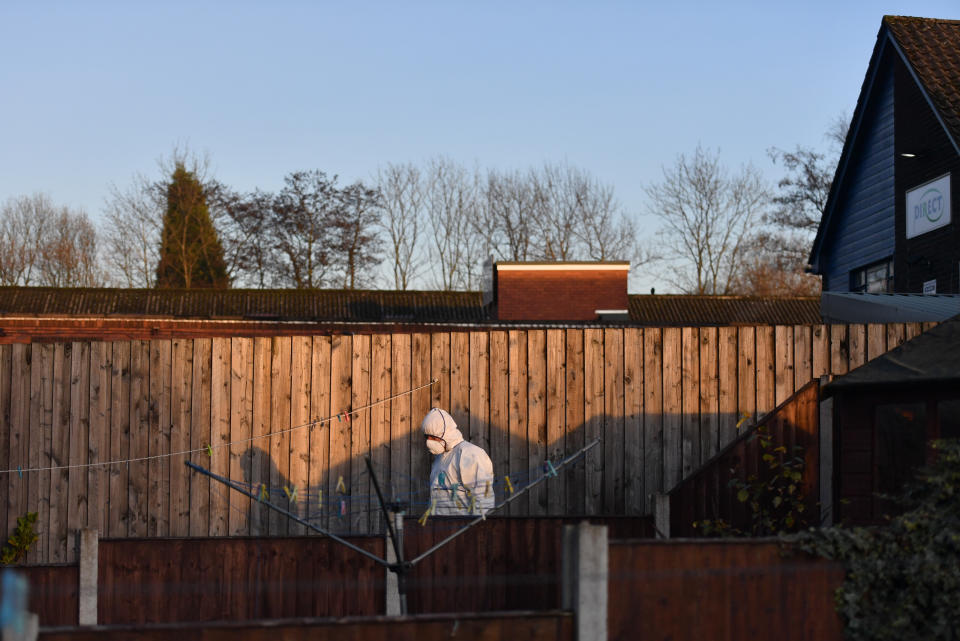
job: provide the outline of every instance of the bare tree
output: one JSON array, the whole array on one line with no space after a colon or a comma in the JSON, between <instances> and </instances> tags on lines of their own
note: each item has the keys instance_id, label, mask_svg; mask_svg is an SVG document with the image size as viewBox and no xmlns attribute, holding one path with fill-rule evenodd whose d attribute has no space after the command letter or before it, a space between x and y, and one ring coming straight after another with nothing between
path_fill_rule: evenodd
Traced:
<instances>
[{"instance_id":1,"label":"bare tree","mask_svg":"<svg viewBox=\"0 0 960 641\"><path fill-rule=\"evenodd\" d=\"M103 277L98 266L96 230L84 212L55 206L45 194L36 194L32 196L10 199L0 209L0 284L9 285L68 287L94 287L103 285Z\"/></svg>"},{"instance_id":2,"label":"bare tree","mask_svg":"<svg viewBox=\"0 0 960 641\"><path fill-rule=\"evenodd\" d=\"M394 288L406 291L420 274L424 266L424 257L420 249L421 232L423 225L423 208L424 193L421 170L412 164L389 164L379 170L377 176L377 184L381 197L381 224L386 235L388 259L392 273Z\"/></svg>"},{"instance_id":3,"label":"bare tree","mask_svg":"<svg viewBox=\"0 0 960 641\"><path fill-rule=\"evenodd\" d=\"M163 190L143 175L136 174L130 185L123 189L111 185L104 212L106 224L101 228L105 246L104 258L111 281L117 285L133 288L152 288L156 281L156 266L159 260L160 235L165 201Z\"/></svg>"},{"instance_id":4,"label":"bare tree","mask_svg":"<svg viewBox=\"0 0 960 641\"><path fill-rule=\"evenodd\" d=\"M424 243L423 250L430 261L435 285L445 290L468 289L475 286L479 278L478 239L475 233L475 220L479 214L478 192L476 176L448 158L439 157L429 161L426 173L424 204L429 226L429 236Z\"/></svg>"},{"instance_id":5,"label":"bare tree","mask_svg":"<svg viewBox=\"0 0 960 641\"><path fill-rule=\"evenodd\" d=\"M666 277L685 292L700 294L726 294L731 292L741 269L753 221L761 205L766 202L767 192L759 173L749 165L733 175L719 163L719 152L713 154L698 146L691 158L679 154L674 167L663 167L663 181L646 187L651 212L661 219L663 227L659 233L662 248L672 265Z\"/></svg>"}]
</instances>

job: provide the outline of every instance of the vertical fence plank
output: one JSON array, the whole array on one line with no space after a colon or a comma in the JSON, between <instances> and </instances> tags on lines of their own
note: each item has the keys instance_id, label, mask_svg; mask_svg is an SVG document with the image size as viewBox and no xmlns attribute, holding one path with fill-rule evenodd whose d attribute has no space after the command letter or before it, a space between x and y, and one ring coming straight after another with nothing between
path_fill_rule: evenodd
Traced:
<instances>
[{"instance_id":1,"label":"vertical fence plank","mask_svg":"<svg viewBox=\"0 0 960 641\"><path fill-rule=\"evenodd\" d=\"M309 477L310 433L311 375L311 361L312 341L309 336L292 337L290 374L291 378L290 422L292 430L290 434L290 455L288 486L290 494L281 497L280 504L293 513L302 517L306 515L304 498L308 491ZM288 531L291 536L301 536L309 533L306 527L291 521Z\"/></svg>"},{"instance_id":2,"label":"vertical fence plank","mask_svg":"<svg viewBox=\"0 0 960 641\"><path fill-rule=\"evenodd\" d=\"M150 410L149 387L149 362L150 350L148 341L131 341L130 410L130 459L137 459L147 456L149 448ZM148 463L144 461L135 461L129 465L127 490L130 515L128 530L130 536L141 537L147 535L149 510L148 503Z\"/></svg>"},{"instance_id":3,"label":"vertical fence plank","mask_svg":"<svg viewBox=\"0 0 960 641\"><path fill-rule=\"evenodd\" d=\"M450 334L445 332L439 332L429 335L430 347L430 376L438 382L430 388L432 401L431 407L439 407L449 411L451 405L450 400Z\"/></svg>"},{"instance_id":4,"label":"vertical fence plank","mask_svg":"<svg viewBox=\"0 0 960 641\"><path fill-rule=\"evenodd\" d=\"M736 438L736 426L738 419L738 374L737 370L738 362L738 338L737 327L723 327L718 330L718 408L719 423L718 427L719 439L719 448L722 449Z\"/></svg>"},{"instance_id":5,"label":"vertical fence plank","mask_svg":"<svg viewBox=\"0 0 960 641\"><path fill-rule=\"evenodd\" d=\"M701 461L699 398L700 393L699 346L699 329L695 327L683 327L681 331L682 374L681 421L681 476L685 477L697 469Z\"/></svg>"},{"instance_id":6,"label":"vertical fence plank","mask_svg":"<svg viewBox=\"0 0 960 641\"><path fill-rule=\"evenodd\" d=\"M48 554L42 561L58 563L67 562L68 485L69 477L66 467L69 459L71 374L73 356L71 343L54 345L53 384L53 392L51 410L51 440L49 448L49 465L59 469L51 470L49 487L40 491L45 494L49 507Z\"/></svg>"},{"instance_id":7,"label":"vertical fence plank","mask_svg":"<svg viewBox=\"0 0 960 641\"><path fill-rule=\"evenodd\" d=\"M754 423L757 417L757 391L758 369L756 357L756 327L739 327L738 332L738 356L737 367L738 371L737 410L738 415L736 419L739 426L738 431Z\"/></svg>"},{"instance_id":8,"label":"vertical fence plank","mask_svg":"<svg viewBox=\"0 0 960 641\"><path fill-rule=\"evenodd\" d=\"M29 445L31 422L30 402L32 373L32 345L24 344L14 344L11 349L10 383L11 387L9 452L8 469L29 468ZM28 494L29 474L23 478L18 475L8 474L8 484L7 523L11 525L16 523L16 519L28 511L37 509L28 503Z\"/></svg>"},{"instance_id":9,"label":"vertical fence plank","mask_svg":"<svg viewBox=\"0 0 960 641\"><path fill-rule=\"evenodd\" d=\"M411 394L411 432L418 436L411 443L411 477L416 488L420 504L426 508L429 504L429 474L432 460L419 431L422 420L431 407L432 391L437 385L432 386ZM431 353L430 334L416 333L411 336L411 387L418 387L431 381Z\"/></svg>"},{"instance_id":10,"label":"vertical fence plank","mask_svg":"<svg viewBox=\"0 0 960 641\"><path fill-rule=\"evenodd\" d=\"M411 395L405 394L390 402L390 446L391 494L392 500L411 504L413 499L410 472L410 448L419 444L420 439L416 439L411 418ZM391 388L393 394L400 394L411 389L411 342L409 334L393 334L391 346ZM409 504L408 511L415 512L417 507Z\"/></svg>"},{"instance_id":11,"label":"vertical fence plank","mask_svg":"<svg viewBox=\"0 0 960 641\"><path fill-rule=\"evenodd\" d=\"M664 328L662 340L662 358L663 454L664 492L668 491L682 479L683 473L683 410L682 406L683 396L683 382L682 333L680 328Z\"/></svg>"},{"instance_id":12,"label":"vertical fence plank","mask_svg":"<svg viewBox=\"0 0 960 641\"><path fill-rule=\"evenodd\" d=\"M718 355L719 349L717 328L711 327L700 328L699 376L700 380L700 465L718 453L720 440L719 427L719 366Z\"/></svg>"},{"instance_id":13,"label":"vertical fence plank","mask_svg":"<svg viewBox=\"0 0 960 641\"><path fill-rule=\"evenodd\" d=\"M231 371L232 365L231 360L232 354L230 338L217 337L212 339L211 352L211 432L210 443L212 456L207 457L208 466L214 473L229 477L230 471ZM209 536L226 536L229 532L230 489L217 482L211 483Z\"/></svg>"},{"instance_id":14,"label":"vertical fence plank","mask_svg":"<svg viewBox=\"0 0 960 641\"><path fill-rule=\"evenodd\" d=\"M390 501L389 483L392 476L390 450L390 402L381 402L391 396L392 364L392 353L391 336L387 334L374 334L371 341L371 373L370 396L371 402L379 403L370 409L371 457L385 501ZM377 533L384 531L385 527L377 498L373 492L370 531Z\"/></svg>"},{"instance_id":15,"label":"vertical fence plank","mask_svg":"<svg viewBox=\"0 0 960 641\"><path fill-rule=\"evenodd\" d=\"M170 449L170 440L172 389L171 340L155 340L150 342L149 425L148 452L152 458L148 463L148 536L167 536L169 532L169 505L170 491L169 474L171 461L169 457Z\"/></svg>"},{"instance_id":16,"label":"vertical fence plank","mask_svg":"<svg viewBox=\"0 0 960 641\"><path fill-rule=\"evenodd\" d=\"M509 444L510 425L509 420L509 389L504 383L509 378L509 365L508 340L506 331L491 331L489 336L490 400L490 433L491 443L490 454L494 468L496 483L496 499L497 505L505 498L501 489L503 476L509 474L510 461Z\"/></svg>"},{"instance_id":17,"label":"vertical fence plank","mask_svg":"<svg viewBox=\"0 0 960 641\"><path fill-rule=\"evenodd\" d=\"M272 340L266 337L254 338L252 426L250 457L251 474L250 481L253 492L259 496L270 483L270 432L272 349ZM250 534L255 536L269 533L269 509L252 502L250 517Z\"/></svg>"},{"instance_id":18,"label":"vertical fence plank","mask_svg":"<svg viewBox=\"0 0 960 641\"><path fill-rule=\"evenodd\" d=\"M565 421L565 453L568 457L586 445L585 407L584 402L585 395L584 330L574 329L566 329L565 333L566 351L566 369L565 394L566 398ZM564 476L566 510L568 514L585 515L585 476L586 464L584 459L580 459L571 469L567 470Z\"/></svg>"},{"instance_id":19,"label":"vertical fence plank","mask_svg":"<svg viewBox=\"0 0 960 641\"><path fill-rule=\"evenodd\" d=\"M171 452L184 452L190 448L193 364L193 339L173 339L171 361L173 384L171 402ZM169 519L171 536L187 536L189 532L189 519L190 501L189 488L190 472L183 463L188 457L184 455L179 455L168 460L170 480L170 514Z\"/></svg>"},{"instance_id":20,"label":"vertical fence plank","mask_svg":"<svg viewBox=\"0 0 960 641\"><path fill-rule=\"evenodd\" d=\"M917 322L918 323L905 323L905 341L908 341L917 336L923 331L921 323Z\"/></svg>"},{"instance_id":21,"label":"vertical fence plank","mask_svg":"<svg viewBox=\"0 0 960 641\"><path fill-rule=\"evenodd\" d=\"M812 378L818 379L822 376L829 374L830 370L830 337L829 326L825 325L816 325L812 327Z\"/></svg>"},{"instance_id":22,"label":"vertical fence plank","mask_svg":"<svg viewBox=\"0 0 960 641\"><path fill-rule=\"evenodd\" d=\"M563 330L552 329L546 331L546 408L547 460L554 464L564 458L565 446L564 432L565 428L565 405L566 401L565 390L565 340ZM548 505L547 514L552 515L563 515L565 506L564 495L564 479L558 476L547 481ZM566 469L563 474L570 472Z\"/></svg>"},{"instance_id":23,"label":"vertical fence plank","mask_svg":"<svg viewBox=\"0 0 960 641\"><path fill-rule=\"evenodd\" d=\"M243 483L252 483L252 473L251 464L253 457L250 448L256 446L255 442L248 440L252 437L253 407L253 339L235 337L230 340L231 357L230 362L230 438L232 445L229 452L229 475L231 479ZM249 516L251 508L251 499L238 492L229 492L228 531L231 536L242 536L250 534Z\"/></svg>"},{"instance_id":24,"label":"vertical fence plank","mask_svg":"<svg viewBox=\"0 0 960 641\"><path fill-rule=\"evenodd\" d=\"M125 461L129 456L130 404L130 380L131 346L129 341L113 342L113 357L111 375L111 387L112 401L110 435L110 460L115 461ZM115 537L124 537L128 535L127 527L129 516L127 500L128 465L124 463L110 465L109 521L106 536Z\"/></svg>"},{"instance_id":25,"label":"vertical fence plank","mask_svg":"<svg viewBox=\"0 0 960 641\"><path fill-rule=\"evenodd\" d=\"M624 514L636 516L644 514L644 498L643 403L644 399L643 344L643 330L636 328L624 328L624 335L624 506Z\"/></svg>"},{"instance_id":26,"label":"vertical fence plank","mask_svg":"<svg viewBox=\"0 0 960 641\"><path fill-rule=\"evenodd\" d=\"M71 543L76 533L85 526L87 519L88 503L87 470L81 466L89 463L88 457L90 432L90 342L74 342L72 346L70 381L69 436L68 458L67 463L70 467L67 480L68 494L67 503L66 558L67 562L77 562L76 546ZM0 406L3 405L2 392L0 392ZM4 365L0 359L0 369Z\"/></svg>"},{"instance_id":27,"label":"vertical fence plank","mask_svg":"<svg viewBox=\"0 0 960 641\"><path fill-rule=\"evenodd\" d=\"M11 422L12 412L11 402L12 398L12 345L0 345L0 469L14 469L8 467L11 456L11 449L13 437L13 427ZM3 474L0 480L0 533L7 533L8 511L12 501L14 488L12 484L13 474Z\"/></svg>"},{"instance_id":28,"label":"vertical fence plank","mask_svg":"<svg viewBox=\"0 0 960 641\"><path fill-rule=\"evenodd\" d=\"M309 432L309 445L310 451L308 473L308 501L305 508L312 521L325 529L329 526L329 516L332 505L334 487L329 486L329 481L331 433L333 428L330 403L331 383L331 340L329 336L313 336L312 341L310 383L311 394L310 403L311 419L316 422Z\"/></svg>"},{"instance_id":29,"label":"vertical fence plank","mask_svg":"<svg viewBox=\"0 0 960 641\"><path fill-rule=\"evenodd\" d=\"M867 325L866 329L867 349L867 360L871 360L886 352L886 326L878 323L872 323Z\"/></svg>"},{"instance_id":30,"label":"vertical fence plank","mask_svg":"<svg viewBox=\"0 0 960 641\"><path fill-rule=\"evenodd\" d=\"M775 407L776 387L774 328L769 326L757 326L755 340L756 360L757 387L756 398L756 420L759 421L761 417L770 411Z\"/></svg>"},{"instance_id":31,"label":"vertical fence plank","mask_svg":"<svg viewBox=\"0 0 960 641\"><path fill-rule=\"evenodd\" d=\"M886 337L885 352L896 348L903 344L906 340L906 328L905 324L899 323L891 323L886 326Z\"/></svg>"},{"instance_id":32,"label":"vertical fence plank","mask_svg":"<svg viewBox=\"0 0 960 641\"><path fill-rule=\"evenodd\" d=\"M471 368L469 334L465 332L453 332L450 336L450 405L447 409L453 417L465 439L471 442L475 441L471 429L469 388Z\"/></svg>"},{"instance_id":33,"label":"vertical fence plank","mask_svg":"<svg viewBox=\"0 0 960 641\"><path fill-rule=\"evenodd\" d=\"M529 445L527 438L527 337L525 331L513 330L508 332L509 352L509 419L510 431L508 472L512 479L513 486L518 489L527 483ZM521 500L512 502L508 509L511 515L525 515L528 510Z\"/></svg>"},{"instance_id":34,"label":"vertical fence plank","mask_svg":"<svg viewBox=\"0 0 960 641\"><path fill-rule=\"evenodd\" d=\"M849 371L849 354L848 325L837 324L835 325L830 325L830 350L831 356L830 365L831 373L835 376L843 375Z\"/></svg>"},{"instance_id":35,"label":"vertical fence plank","mask_svg":"<svg viewBox=\"0 0 960 641\"><path fill-rule=\"evenodd\" d=\"M490 406L489 353L489 333L480 331L470 332L470 388L469 401L471 425L470 430L472 442L490 453L490 431L489 416Z\"/></svg>"},{"instance_id":36,"label":"vertical fence plank","mask_svg":"<svg viewBox=\"0 0 960 641\"><path fill-rule=\"evenodd\" d=\"M291 378L292 338L282 336L272 338L270 433L270 500L276 504L284 504L286 498L283 488L289 486L290 462L290 428L291 386ZM284 515L271 510L269 520L269 530L271 535L287 535L291 522Z\"/></svg>"},{"instance_id":37,"label":"vertical fence plank","mask_svg":"<svg viewBox=\"0 0 960 641\"><path fill-rule=\"evenodd\" d=\"M624 514L624 450L625 446L624 429L624 344L623 329L603 329L603 342L604 384L603 388L604 416L603 426L604 450L602 513L607 514Z\"/></svg>"},{"instance_id":38,"label":"vertical fence plank","mask_svg":"<svg viewBox=\"0 0 960 641\"><path fill-rule=\"evenodd\" d=\"M664 363L663 358L663 330L659 328L646 328L643 332L643 355L644 359L643 372L643 388L644 392L643 407L643 424L644 434L643 439L644 501L643 514L650 514L653 509L652 497L655 493L664 491L664 468L665 460L664 437L663 384Z\"/></svg>"},{"instance_id":39,"label":"vertical fence plank","mask_svg":"<svg viewBox=\"0 0 960 641\"><path fill-rule=\"evenodd\" d=\"M528 429L527 436L529 452L528 466L531 471L531 481L535 480L543 474L543 467L547 457L546 394L547 375L546 364L546 330L529 330L528 335L528 381L527 388L528 410ZM541 484L528 493L529 514L535 516L545 515L547 507L547 489L545 484Z\"/></svg>"},{"instance_id":40,"label":"vertical fence plank","mask_svg":"<svg viewBox=\"0 0 960 641\"><path fill-rule=\"evenodd\" d=\"M587 328L584 332L584 378L585 386L584 409L585 443L589 443L596 439L603 437L604 405L604 379L603 330ZM586 453L585 462L586 488L585 493L585 509L587 514L598 514L602 509L603 476L605 447L602 443Z\"/></svg>"},{"instance_id":41,"label":"vertical fence plank","mask_svg":"<svg viewBox=\"0 0 960 641\"><path fill-rule=\"evenodd\" d=\"M775 326L775 383L776 387L774 404L778 405L783 402L793 394L795 378L794 369L794 351L793 326Z\"/></svg>"},{"instance_id":42,"label":"vertical fence plank","mask_svg":"<svg viewBox=\"0 0 960 641\"><path fill-rule=\"evenodd\" d=\"M354 415L350 421L351 447L351 512L350 527L352 533L366 533L370 526L370 508L378 506L371 496L372 490L369 476L364 459L370 452L370 411L363 410ZM355 335L353 339L352 370L351 407L357 408L370 404L370 364L371 344L370 335Z\"/></svg>"},{"instance_id":43,"label":"vertical fence plank","mask_svg":"<svg viewBox=\"0 0 960 641\"><path fill-rule=\"evenodd\" d=\"M854 369L862 365L866 362L866 330L864 324L851 324L848 329L849 351L850 370Z\"/></svg>"},{"instance_id":44,"label":"vertical fence plank","mask_svg":"<svg viewBox=\"0 0 960 641\"><path fill-rule=\"evenodd\" d=\"M210 460L206 453L206 447L211 441L211 376L212 340L208 338L199 338L194 340L193 383L190 438L191 460L196 464L207 467ZM189 476L190 497L189 516L189 530L191 536L206 536L209 530L210 518L210 497L211 485L210 478L192 471Z\"/></svg>"},{"instance_id":45,"label":"vertical fence plank","mask_svg":"<svg viewBox=\"0 0 960 641\"><path fill-rule=\"evenodd\" d=\"M108 523L109 482L110 466L105 464L110 458L111 391L112 343L98 341L91 344L90 364L91 368L89 393L90 415L88 447L88 460L99 465L90 467L87 471L88 505L86 526L95 529L102 536L106 536Z\"/></svg>"},{"instance_id":46,"label":"vertical fence plank","mask_svg":"<svg viewBox=\"0 0 960 641\"><path fill-rule=\"evenodd\" d=\"M794 391L798 390L804 385L812 379L812 326L807 326L799 325L794 327L794 372L795 376Z\"/></svg>"},{"instance_id":47,"label":"vertical fence plank","mask_svg":"<svg viewBox=\"0 0 960 641\"><path fill-rule=\"evenodd\" d=\"M348 513L350 509L349 495L357 491L351 485L351 432L349 423L339 417L330 421L330 462L328 484L332 509L330 523L331 529L338 532L349 532L349 521L346 515L342 514L344 507ZM331 382L330 413L338 415L348 408L352 398L352 359L353 349L351 336L338 335L332 337L331 348ZM337 490L341 478L346 492Z\"/></svg>"},{"instance_id":48,"label":"vertical fence plank","mask_svg":"<svg viewBox=\"0 0 960 641\"><path fill-rule=\"evenodd\" d=\"M34 344L31 377L29 463L30 468L48 468L51 464L51 453L53 422L53 396L54 356L55 344ZM49 558L49 543L50 511L49 492L51 475L49 471L39 471L28 475L28 509L38 513L35 529L38 539L27 555L28 563L41 563Z\"/></svg>"}]
</instances>

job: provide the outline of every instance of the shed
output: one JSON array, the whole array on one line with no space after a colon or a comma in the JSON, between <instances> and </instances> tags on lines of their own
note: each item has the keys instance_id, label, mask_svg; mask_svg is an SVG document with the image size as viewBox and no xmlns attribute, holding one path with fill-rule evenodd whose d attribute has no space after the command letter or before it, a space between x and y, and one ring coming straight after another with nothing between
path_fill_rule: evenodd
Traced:
<instances>
[{"instance_id":1,"label":"shed","mask_svg":"<svg viewBox=\"0 0 960 641\"><path fill-rule=\"evenodd\" d=\"M895 494L932 454L929 444L934 439L960 437L960 316L956 316L828 384L823 393L834 399L834 502L837 521L852 524L879 524L896 507L881 495Z\"/></svg>"}]
</instances>

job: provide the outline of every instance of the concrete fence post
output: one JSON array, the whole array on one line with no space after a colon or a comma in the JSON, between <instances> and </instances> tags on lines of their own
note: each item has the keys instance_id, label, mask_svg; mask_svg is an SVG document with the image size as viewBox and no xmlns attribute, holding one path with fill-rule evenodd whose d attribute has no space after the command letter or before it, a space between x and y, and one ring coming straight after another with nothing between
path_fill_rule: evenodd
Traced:
<instances>
[{"instance_id":1,"label":"concrete fence post","mask_svg":"<svg viewBox=\"0 0 960 641\"><path fill-rule=\"evenodd\" d=\"M78 532L79 542L79 611L78 622L81 626L97 624L98 606L98 531L93 529L83 529Z\"/></svg>"},{"instance_id":2,"label":"concrete fence post","mask_svg":"<svg viewBox=\"0 0 960 641\"><path fill-rule=\"evenodd\" d=\"M654 496L654 525L656 538L663 539L670 539L670 498L668 494L664 493L656 493Z\"/></svg>"},{"instance_id":3,"label":"concrete fence post","mask_svg":"<svg viewBox=\"0 0 960 641\"><path fill-rule=\"evenodd\" d=\"M608 527L581 522L577 525L564 525L563 536L562 580L562 608L574 611L576 633L575 638L579 641L607 641L608 589Z\"/></svg>"}]
</instances>

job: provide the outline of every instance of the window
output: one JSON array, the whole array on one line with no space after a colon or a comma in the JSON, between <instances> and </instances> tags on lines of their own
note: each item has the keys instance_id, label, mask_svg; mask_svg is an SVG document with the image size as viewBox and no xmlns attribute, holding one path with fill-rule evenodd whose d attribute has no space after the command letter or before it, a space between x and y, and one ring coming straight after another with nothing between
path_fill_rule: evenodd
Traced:
<instances>
[{"instance_id":1,"label":"window","mask_svg":"<svg viewBox=\"0 0 960 641\"><path fill-rule=\"evenodd\" d=\"M894 274L892 258L851 271L851 292L884 293L893 292L893 278Z\"/></svg>"},{"instance_id":2,"label":"window","mask_svg":"<svg viewBox=\"0 0 960 641\"><path fill-rule=\"evenodd\" d=\"M941 400L938 404L939 426L939 438L945 439L952 438L960 438L960 399L956 400Z\"/></svg>"}]
</instances>

